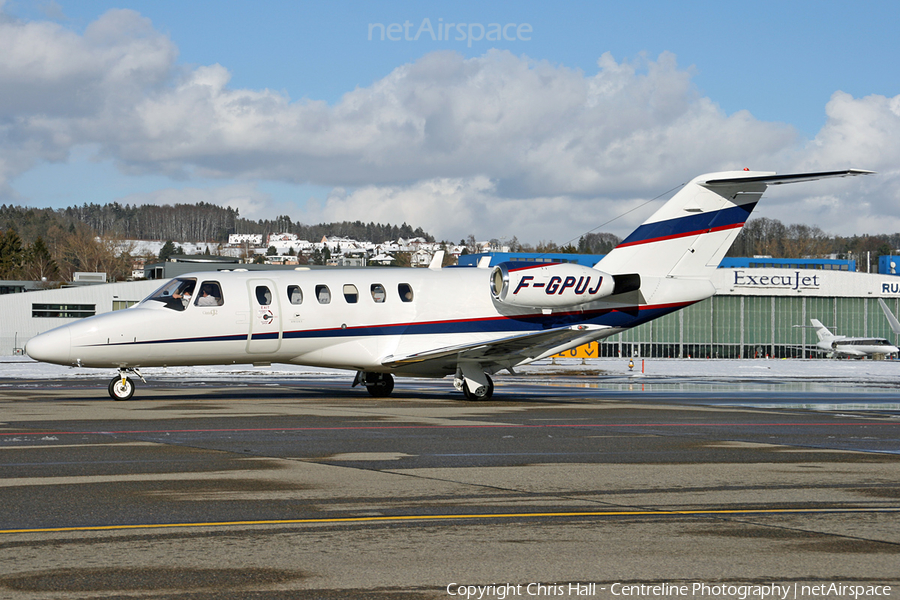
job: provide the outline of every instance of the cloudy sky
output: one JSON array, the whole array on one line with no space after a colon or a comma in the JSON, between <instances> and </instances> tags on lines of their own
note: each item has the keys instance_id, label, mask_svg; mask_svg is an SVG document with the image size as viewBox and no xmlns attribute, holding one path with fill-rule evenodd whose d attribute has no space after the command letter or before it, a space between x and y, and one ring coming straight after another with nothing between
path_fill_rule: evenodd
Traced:
<instances>
[{"instance_id":1,"label":"cloudy sky","mask_svg":"<svg viewBox=\"0 0 900 600\"><path fill-rule=\"evenodd\" d=\"M895 2L565 2L402 2L204 1L0 0L0 203L55 208L84 203L212 203L235 207L252 219L283 215L308 223L343 220L410 223L446 240L502 238L563 243L597 227L623 236L652 212L652 206L627 212L702 173L740 168L782 172L860 168L878 171L878 176L773 187L755 215L818 226L835 235L900 232L900 45L895 41L900 5Z\"/></svg>"}]
</instances>

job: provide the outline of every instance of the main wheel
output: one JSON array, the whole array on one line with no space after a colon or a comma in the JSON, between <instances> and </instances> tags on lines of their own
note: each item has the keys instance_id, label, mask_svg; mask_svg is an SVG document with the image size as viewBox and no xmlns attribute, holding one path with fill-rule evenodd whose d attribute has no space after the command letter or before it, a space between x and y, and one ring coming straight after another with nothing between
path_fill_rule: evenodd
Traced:
<instances>
[{"instance_id":1,"label":"main wheel","mask_svg":"<svg viewBox=\"0 0 900 600\"><path fill-rule=\"evenodd\" d=\"M133 381L129 378L114 377L110 382L108 388L109 394L112 399L119 401L127 401L132 397L135 391L135 386Z\"/></svg>"},{"instance_id":2,"label":"main wheel","mask_svg":"<svg viewBox=\"0 0 900 600\"><path fill-rule=\"evenodd\" d=\"M463 384L463 392L466 400L473 401L485 401L491 399L494 389L494 385L490 376L486 375L487 381L487 385L480 388L480 394L477 394L470 391L467 385Z\"/></svg>"},{"instance_id":3,"label":"main wheel","mask_svg":"<svg viewBox=\"0 0 900 600\"><path fill-rule=\"evenodd\" d=\"M393 375L384 373L365 373L365 384L368 392L374 397L387 397L392 393L394 386Z\"/></svg>"}]
</instances>

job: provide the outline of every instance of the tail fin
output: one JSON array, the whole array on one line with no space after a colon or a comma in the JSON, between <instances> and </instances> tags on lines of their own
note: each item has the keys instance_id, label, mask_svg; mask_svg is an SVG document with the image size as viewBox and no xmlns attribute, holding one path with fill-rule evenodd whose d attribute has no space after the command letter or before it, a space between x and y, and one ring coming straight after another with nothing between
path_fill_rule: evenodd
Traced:
<instances>
[{"instance_id":1,"label":"tail fin","mask_svg":"<svg viewBox=\"0 0 900 600\"><path fill-rule=\"evenodd\" d=\"M699 176L687 184L652 216L597 264L596 268L612 274L637 272L643 277L667 277L706 278L709 269L716 268L740 231L768 185L868 174L873 172L852 169L840 171L778 175L774 173L744 171L715 173Z\"/></svg>"},{"instance_id":2,"label":"tail fin","mask_svg":"<svg viewBox=\"0 0 900 600\"><path fill-rule=\"evenodd\" d=\"M878 300L881 307L887 319L892 330L896 334L900 334L900 323L893 313L889 309L883 300L884 299L879 298Z\"/></svg>"},{"instance_id":3,"label":"tail fin","mask_svg":"<svg viewBox=\"0 0 900 600\"><path fill-rule=\"evenodd\" d=\"M816 319L811 319L811 325L815 328L815 332L819 341L821 341L824 339L834 337L834 334L828 329L819 321Z\"/></svg>"}]
</instances>

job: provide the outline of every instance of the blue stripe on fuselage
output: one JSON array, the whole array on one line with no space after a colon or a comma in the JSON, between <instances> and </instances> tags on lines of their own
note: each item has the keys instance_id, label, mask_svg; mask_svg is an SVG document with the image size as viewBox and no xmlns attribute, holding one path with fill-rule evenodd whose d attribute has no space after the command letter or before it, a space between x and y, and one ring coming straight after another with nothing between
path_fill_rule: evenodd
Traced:
<instances>
[{"instance_id":1,"label":"blue stripe on fuselage","mask_svg":"<svg viewBox=\"0 0 900 600\"><path fill-rule=\"evenodd\" d=\"M344 327L321 329L287 331L282 334L283 340L349 338L358 337L404 335L435 335L459 333L487 333L510 334L534 332L577 324L592 324L627 328L634 327L688 306L690 302L664 305L549 314L536 314L513 317L498 316L474 319ZM230 335L164 339L96 345L96 347L180 343L247 341L248 333ZM278 332L253 333L252 340L278 340Z\"/></svg>"}]
</instances>

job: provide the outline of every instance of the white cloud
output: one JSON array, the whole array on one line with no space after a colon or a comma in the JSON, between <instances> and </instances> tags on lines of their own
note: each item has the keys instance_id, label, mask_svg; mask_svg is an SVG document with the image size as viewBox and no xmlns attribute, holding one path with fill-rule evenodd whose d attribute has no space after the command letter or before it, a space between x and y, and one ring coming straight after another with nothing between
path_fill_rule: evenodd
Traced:
<instances>
[{"instance_id":1,"label":"white cloud","mask_svg":"<svg viewBox=\"0 0 900 600\"><path fill-rule=\"evenodd\" d=\"M826 107L828 121L815 140L806 143L790 125L760 121L744 110L729 115L693 87L690 70L679 68L672 54L619 62L607 53L599 58L596 72L588 73L495 50L470 60L452 52L435 52L398 68L371 86L350 91L334 105L309 99L293 100L273 90L231 89L229 70L218 64L187 69L176 64L177 47L148 20L131 10L112 10L77 34L55 23L0 20L0 198L16 198L10 180L41 161L65 161L72 149L95 144L126 173L161 173L176 179L222 178L221 193L195 189L195 196L213 195L215 204L240 188L246 192L241 215L262 214L267 199L250 184L228 182L272 180L349 188L351 192L332 194L321 207L321 220L405 221L452 240L473 233L480 238L518 235L522 240L568 239L701 172L747 167L763 170L828 169L855 166L883 171L876 182L843 182L778 194L779 203L764 214L790 222L804 222L812 207L822 228L840 233L877 223L900 230L897 165L900 152L900 97L871 96L859 99L837 92ZM625 234L639 217L631 215L607 229ZM191 193L162 189L156 196L188 198ZM810 202L805 199L831 193L835 202ZM862 192L867 193L868 203L850 202Z\"/></svg>"}]
</instances>

